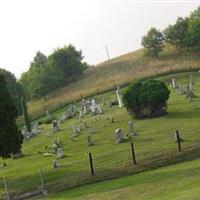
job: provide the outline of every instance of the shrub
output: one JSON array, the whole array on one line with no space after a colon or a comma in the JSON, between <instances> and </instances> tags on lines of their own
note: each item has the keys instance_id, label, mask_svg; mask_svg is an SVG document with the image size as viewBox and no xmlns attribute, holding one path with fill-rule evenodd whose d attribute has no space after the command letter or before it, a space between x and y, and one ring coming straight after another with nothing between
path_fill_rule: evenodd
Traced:
<instances>
[{"instance_id":1,"label":"shrub","mask_svg":"<svg viewBox=\"0 0 200 200\"><path fill-rule=\"evenodd\" d=\"M143 82L141 81L135 82L130 85L126 91L123 97L123 100L125 105L127 109L130 113L135 115L137 118L154 117L160 116L166 113L167 107L167 103L166 103L169 97L170 92L165 83L161 81L155 80L147 80Z\"/></svg>"}]
</instances>

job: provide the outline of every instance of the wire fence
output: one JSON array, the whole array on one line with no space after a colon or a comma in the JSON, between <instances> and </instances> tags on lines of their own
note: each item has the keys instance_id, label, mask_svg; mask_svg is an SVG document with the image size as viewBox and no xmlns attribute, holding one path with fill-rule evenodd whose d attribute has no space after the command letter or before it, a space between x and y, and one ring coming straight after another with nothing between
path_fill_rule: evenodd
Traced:
<instances>
[{"instance_id":1,"label":"wire fence","mask_svg":"<svg viewBox=\"0 0 200 200\"><path fill-rule=\"evenodd\" d=\"M135 149L133 142L127 143L122 148L115 151L99 155L91 152L86 155L84 160L63 164L54 169L53 168L49 169L44 166L31 174L31 176L15 178L4 177L0 182L1 186L0 190L1 192L1 199L14 200L26 199L40 195L46 195L50 192L59 191L88 183L91 183L119 177L126 174L131 174L165 165L174 163L178 161L188 159L196 156L200 156L199 148L199 141L191 145L184 145L184 150L178 132L176 132L177 141L174 145L174 148L165 152L158 152L154 154L148 154L148 149L146 150L146 154L137 152L137 148Z\"/></svg>"}]
</instances>

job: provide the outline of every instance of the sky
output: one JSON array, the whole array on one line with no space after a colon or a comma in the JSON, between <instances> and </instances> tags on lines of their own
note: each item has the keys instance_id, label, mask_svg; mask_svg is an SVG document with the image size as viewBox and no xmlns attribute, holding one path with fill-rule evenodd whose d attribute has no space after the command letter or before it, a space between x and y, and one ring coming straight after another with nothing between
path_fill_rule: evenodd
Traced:
<instances>
[{"instance_id":1,"label":"sky","mask_svg":"<svg viewBox=\"0 0 200 200\"><path fill-rule=\"evenodd\" d=\"M173 24L178 16L184 17L189 15L191 11L200 6L200 1L183 1L179 0L175 1L162 1L156 0L152 1L116 0L0 0L0 67L10 71L15 74L18 79L21 74L29 69L30 63L38 50L47 55L51 54L54 49L67 45L72 44L79 50L83 50L84 60L90 64L96 64L107 59L106 45L110 56L112 58L131 51L141 48L141 38L148 30L152 26L162 30L170 24Z\"/></svg>"}]
</instances>

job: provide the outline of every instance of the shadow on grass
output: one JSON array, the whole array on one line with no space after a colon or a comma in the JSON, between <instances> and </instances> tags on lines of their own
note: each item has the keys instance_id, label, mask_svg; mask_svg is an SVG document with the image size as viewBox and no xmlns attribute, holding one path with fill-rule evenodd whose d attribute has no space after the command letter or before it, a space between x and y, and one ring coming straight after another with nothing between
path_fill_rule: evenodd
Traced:
<instances>
[{"instance_id":1,"label":"shadow on grass","mask_svg":"<svg viewBox=\"0 0 200 200\"><path fill-rule=\"evenodd\" d=\"M63 168L54 169L44 172L44 178L47 189L49 193L57 192L76 187L84 185L113 179L135 174L146 171L159 168L165 166L171 165L177 163L181 163L185 161L189 161L194 160L200 157L200 143L197 143L191 147L186 147L182 152L172 151L158 153L153 156L139 161L137 165L133 165L133 161L131 160L121 163L111 165L107 166L103 163L99 166L95 164L94 169L95 175L91 175L89 166L88 162L73 163L75 165L65 166L61 167ZM8 184L13 192L20 189L23 184L31 177L22 177L12 180L8 180ZM31 191L35 190L40 184L40 180L37 174L30 183L24 188L20 194ZM73 166L77 165L81 167L79 171L74 172L73 167ZM84 170L80 170L84 166L88 166ZM9 183L13 182L12 187ZM181 174L185 172L180 172Z\"/></svg>"}]
</instances>

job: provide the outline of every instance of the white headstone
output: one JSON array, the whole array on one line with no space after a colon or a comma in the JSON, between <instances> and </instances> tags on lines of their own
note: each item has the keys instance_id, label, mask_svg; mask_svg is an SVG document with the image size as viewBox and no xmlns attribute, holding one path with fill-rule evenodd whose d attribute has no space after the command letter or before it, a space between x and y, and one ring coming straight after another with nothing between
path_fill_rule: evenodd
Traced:
<instances>
[{"instance_id":1,"label":"white headstone","mask_svg":"<svg viewBox=\"0 0 200 200\"><path fill-rule=\"evenodd\" d=\"M97 104L97 110L99 114L102 114L103 112L101 104Z\"/></svg>"},{"instance_id":2,"label":"white headstone","mask_svg":"<svg viewBox=\"0 0 200 200\"><path fill-rule=\"evenodd\" d=\"M174 78L172 78L172 88L174 88L175 90L176 86L176 79Z\"/></svg>"},{"instance_id":3,"label":"white headstone","mask_svg":"<svg viewBox=\"0 0 200 200\"><path fill-rule=\"evenodd\" d=\"M92 99L91 104L91 112L94 113L96 112L96 104L95 99Z\"/></svg>"},{"instance_id":4,"label":"white headstone","mask_svg":"<svg viewBox=\"0 0 200 200\"><path fill-rule=\"evenodd\" d=\"M117 86L116 93L119 106L119 108L123 107L123 104L120 92L120 90L119 86Z\"/></svg>"}]
</instances>

